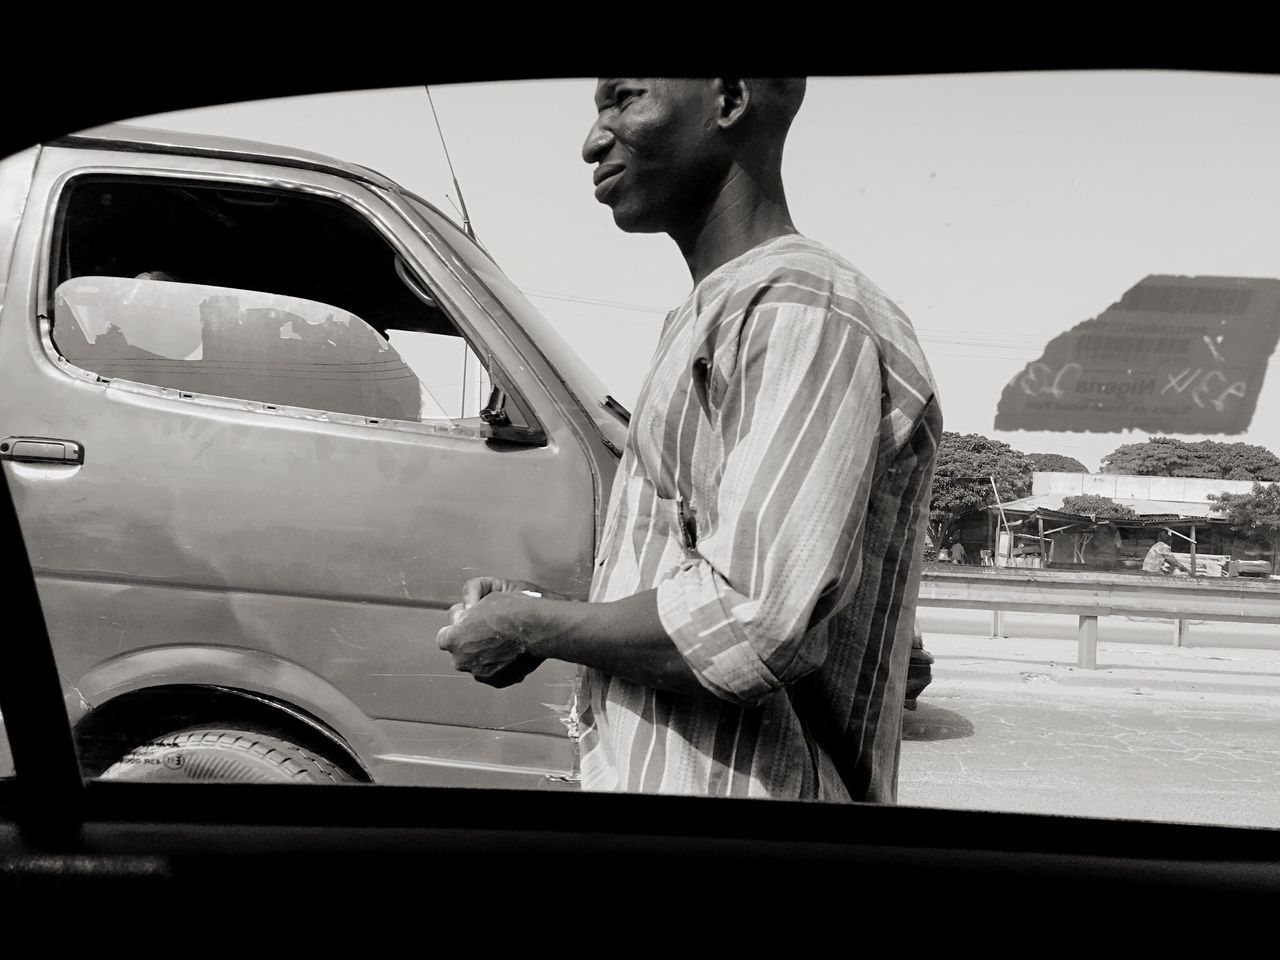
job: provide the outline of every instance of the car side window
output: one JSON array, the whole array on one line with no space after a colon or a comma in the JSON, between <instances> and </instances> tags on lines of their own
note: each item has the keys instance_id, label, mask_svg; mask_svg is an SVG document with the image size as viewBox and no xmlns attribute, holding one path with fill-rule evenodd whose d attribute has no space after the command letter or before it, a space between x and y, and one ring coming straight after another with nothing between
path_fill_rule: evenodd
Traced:
<instances>
[{"instance_id":1,"label":"car side window","mask_svg":"<svg viewBox=\"0 0 1280 960\"><path fill-rule=\"evenodd\" d=\"M486 367L426 286L369 222L339 201L282 191L90 176L76 179L66 193L60 210L51 337L59 355L69 363L105 379L121 379L191 393L380 419L412 421L457 421L479 416L491 388Z\"/></svg>"}]
</instances>

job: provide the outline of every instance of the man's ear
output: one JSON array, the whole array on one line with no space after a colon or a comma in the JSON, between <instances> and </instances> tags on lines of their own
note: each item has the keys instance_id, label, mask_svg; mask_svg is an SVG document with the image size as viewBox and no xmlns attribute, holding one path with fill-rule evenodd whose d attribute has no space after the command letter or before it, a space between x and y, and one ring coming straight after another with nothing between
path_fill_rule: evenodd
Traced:
<instances>
[{"instance_id":1,"label":"man's ear","mask_svg":"<svg viewBox=\"0 0 1280 960\"><path fill-rule=\"evenodd\" d=\"M751 80L720 78L718 82L718 109L717 124L722 129L728 129L740 123L750 107L751 97Z\"/></svg>"}]
</instances>

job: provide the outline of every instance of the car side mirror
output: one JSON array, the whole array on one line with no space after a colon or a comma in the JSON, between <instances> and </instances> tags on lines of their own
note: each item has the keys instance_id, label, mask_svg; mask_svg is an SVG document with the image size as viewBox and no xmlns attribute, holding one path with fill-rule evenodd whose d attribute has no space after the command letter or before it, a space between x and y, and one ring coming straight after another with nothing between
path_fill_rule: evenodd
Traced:
<instances>
[{"instance_id":1,"label":"car side mirror","mask_svg":"<svg viewBox=\"0 0 1280 960\"><path fill-rule=\"evenodd\" d=\"M508 395L502 387L494 384L485 407L480 410L479 415L484 425L482 429L483 436L487 439L532 446L545 446L548 440L542 428L513 424L506 410Z\"/></svg>"}]
</instances>

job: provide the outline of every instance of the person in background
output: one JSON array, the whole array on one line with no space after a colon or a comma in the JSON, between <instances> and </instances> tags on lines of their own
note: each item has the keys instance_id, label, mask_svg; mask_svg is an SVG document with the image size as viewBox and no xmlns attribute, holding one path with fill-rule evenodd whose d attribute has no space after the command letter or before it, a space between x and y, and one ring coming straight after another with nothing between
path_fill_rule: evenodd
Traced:
<instances>
[{"instance_id":1,"label":"person in background","mask_svg":"<svg viewBox=\"0 0 1280 960\"><path fill-rule=\"evenodd\" d=\"M1158 535L1157 539L1144 558L1142 569L1145 574L1163 574L1167 565L1191 573L1190 569L1175 556L1170 545L1170 536L1168 532L1161 530Z\"/></svg>"},{"instance_id":2,"label":"person in background","mask_svg":"<svg viewBox=\"0 0 1280 960\"><path fill-rule=\"evenodd\" d=\"M953 564L967 564L967 556L963 544L958 540L952 542L951 551L951 556Z\"/></svg>"}]
</instances>

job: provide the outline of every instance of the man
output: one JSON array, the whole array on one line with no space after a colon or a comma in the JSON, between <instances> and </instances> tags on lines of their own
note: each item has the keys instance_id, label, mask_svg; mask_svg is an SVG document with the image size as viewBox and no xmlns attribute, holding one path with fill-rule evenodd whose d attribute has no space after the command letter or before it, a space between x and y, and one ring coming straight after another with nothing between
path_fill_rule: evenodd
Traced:
<instances>
[{"instance_id":1,"label":"man","mask_svg":"<svg viewBox=\"0 0 1280 960\"><path fill-rule=\"evenodd\" d=\"M967 556L963 544L958 540L952 542L951 551L952 562L955 564L967 564Z\"/></svg>"},{"instance_id":2,"label":"man","mask_svg":"<svg viewBox=\"0 0 1280 960\"><path fill-rule=\"evenodd\" d=\"M612 493L589 602L567 602L529 584L489 578L471 581L438 640L459 668L494 686L515 683L548 657L582 665L577 702L583 789L879 802L895 802L903 707L930 485L943 424L930 373L908 319L868 279L825 247L800 235L791 221L780 174L784 139L805 92L804 79L605 80L596 85L597 112L582 155L595 169L596 195L625 232L666 232L677 244L692 275L693 291L668 317L634 412Z\"/></svg>"},{"instance_id":3,"label":"man","mask_svg":"<svg viewBox=\"0 0 1280 960\"><path fill-rule=\"evenodd\" d=\"M1156 541L1147 553L1143 561L1143 572L1149 574L1163 574L1166 563L1185 572L1190 572L1188 566L1180 561L1174 554L1169 542L1170 536L1167 531L1160 530Z\"/></svg>"}]
</instances>

